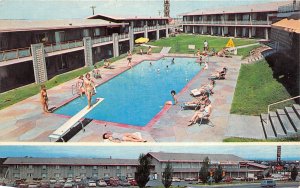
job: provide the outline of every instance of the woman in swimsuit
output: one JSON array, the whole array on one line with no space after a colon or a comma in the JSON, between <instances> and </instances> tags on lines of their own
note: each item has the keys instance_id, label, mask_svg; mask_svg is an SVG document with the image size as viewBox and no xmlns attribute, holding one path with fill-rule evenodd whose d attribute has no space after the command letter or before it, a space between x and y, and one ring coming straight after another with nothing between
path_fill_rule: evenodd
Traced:
<instances>
[{"instance_id":1,"label":"woman in swimsuit","mask_svg":"<svg viewBox=\"0 0 300 188\"><path fill-rule=\"evenodd\" d=\"M85 92L86 95L88 100L88 108L92 107L91 106L91 102L92 96L93 95L95 91L94 84L93 80L91 78L89 73L87 73L86 76L86 78L84 82Z\"/></svg>"},{"instance_id":2,"label":"woman in swimsuit","mask_svg":"<svg viewBox=\"0 0 300 188\"><path fill-rule=\"evenodd\" d=\"M194 124L199 120L202 118L207 117L209 117L211 113L212 109L211 102L210 100L207 100L205 104L205 105L204 109L200 109L199 111L195 112L194 116L193 116L189 122L192 122L187 126L190 126Z\"/></svg>"},{"instance_id":3,"label":"woman in swimsuit","mask_svg":"<svg viewBox=\"0 0 300 188\"><path fill-rule=\"evenodd\" d=\"M132 56L131 51L128 51L127 57L128 63L127 67L128 66L130 66L130 68L132 68L131 59L132 61Z\"/></svg>"},{"instance_id":4,"label":"woman in swimsuit","mask_svg":"<svg viewBox=\"0 0 300 188\"><path fill-rule=\"evenodd\" d=\"M48 106L48 100L47 93L45 85L41 85L41 89L40 94L42 107L44 112L47 113L49 113Z\"/></svg>"},{"instance_id":5,"label":"woman in swimsuit","mask_svg":"<svg viewBox=\"0 0 300 188\"><path fill-rule=\"evenodd\" d=\"M103 139L109 139L110 141L117 142L127 141L128 142L146 142L146 140L142 139L134 134L132 133L117 133L107 132L103 134Z\"/></svg>"}]
</instances>

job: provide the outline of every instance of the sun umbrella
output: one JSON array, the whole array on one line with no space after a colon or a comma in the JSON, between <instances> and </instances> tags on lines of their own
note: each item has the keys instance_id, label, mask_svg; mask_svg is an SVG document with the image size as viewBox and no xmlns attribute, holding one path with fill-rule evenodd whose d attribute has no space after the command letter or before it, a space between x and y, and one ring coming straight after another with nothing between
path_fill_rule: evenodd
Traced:
<instances>
[{"instance_id":1,"label":"sun umbrella","mask_svg":"<svg viewBox=\"0 0 300 188\"><path fill-rule=\"evenodd\" d=\"M144 43L146 43L150 40L147 38L142 37L137 39L136 38L135 43L141 44Z\"/></svg>"}]
</instances>

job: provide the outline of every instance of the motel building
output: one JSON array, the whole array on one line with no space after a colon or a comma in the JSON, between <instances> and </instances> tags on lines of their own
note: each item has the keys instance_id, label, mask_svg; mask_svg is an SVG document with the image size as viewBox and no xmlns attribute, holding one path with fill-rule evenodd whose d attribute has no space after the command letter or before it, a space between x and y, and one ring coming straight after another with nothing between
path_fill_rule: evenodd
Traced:
<instances>
[{"instance_id":1,"label":"motel building","mask_svg":"<svg viewBox=\"0 0 300 188\"><path fill-rule=\"evenodd\" d=\"M278 14L280 10L283 10L292 3L289 1L282 1L280 2L276 2L260 4L255 4L239 6L225 7L208 10L198 10L184 14L182 23L183 27L183 31L186 33L205 34L209 35L226 36L238 37L255 38L260 38L264 39L269 40L269 37L271 29L271 24L278 20L277 14Z\"/></svg>"},{"instance_id":2,"label":"motel building","mask_svg":"<svg viewBox=\"0 0 300 188\"><path fill-rule=\"evenodd\" d=\"M42 178L44 179L57 178L55 179L73 177L93 177L97 178L112 177L126 178L127 177L135 177L136 169L138 165L138 159L96 159L62 158L38 158L24 157L22 158L7 158L3 163L2 167L4 170L2 176L8 179L27 179ZM197 178L204 159L209 156L210 162L210 168L212 171L217 168L218 165L221 165L226 175L226 176L237 177L253 177L268 170L267 166L258 164L251 161L245 160L237 156L229 154L198 154L176 153L152 152L147 154L150 158L152 162L150 179L154 179L161 180L164 169L168 161L171 163L174 171L173 177L177 177L182 179L189 178Z\"/></svg>"},{"instance_id":3,"label":"motel building","mask_svg":"<svg viewBox=\"0 0 300 188\"><path fill-rule=\"evenodd\" d=\"M128 50L132 50L134 46L134 39L141 37L149 37L154 40L164 37L168 37L168 18L144 18L140 19L136 18L132 19L113 22L109 20L98 19L98 17L90 17L90 19L54 20L40 21L18 20L0 20L0 93L32 83L42 83L55 76L85 66L90 66L104 59L112 57L116 57L127 52Z\"/></svg>"}]
</instances>

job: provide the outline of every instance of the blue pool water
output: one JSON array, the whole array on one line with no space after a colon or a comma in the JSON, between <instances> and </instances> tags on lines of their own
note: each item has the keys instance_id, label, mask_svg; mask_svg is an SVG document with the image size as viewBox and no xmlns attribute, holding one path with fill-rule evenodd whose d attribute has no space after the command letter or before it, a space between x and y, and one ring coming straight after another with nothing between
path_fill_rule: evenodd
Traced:
<instances>
[{"instance_id":1,"label":"blue pool water","mask_svg":"<svg viewBox=\"0 0 300 188\"><path fill-rule=\"evenodd\" d=\"M174 89L177 93L182 90L187 83L202 69L196 62L195 64L196 58L175 58L175 63L171 65L172 58L168 57L155 61L151 61L153 65L150 65L150 61L144 61L131 69L119 75L96 88L97 94L93 96L93 100L100 97L105 99L101 103L85 116L87 118L118 123L134 125L135 126L145 126L163 107L166 101L173 100L170 91ZM83 108L87 105L87 100L85 96L76 99L56 110L54 113L72 116L79 112Z\"/></svg>"}]
</instances>

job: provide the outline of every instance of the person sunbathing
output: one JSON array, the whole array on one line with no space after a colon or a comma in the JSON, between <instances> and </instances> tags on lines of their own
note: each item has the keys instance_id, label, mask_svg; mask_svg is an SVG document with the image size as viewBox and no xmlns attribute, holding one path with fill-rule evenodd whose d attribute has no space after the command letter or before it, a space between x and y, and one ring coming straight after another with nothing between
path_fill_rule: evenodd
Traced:
<instances>
[{"instance_id":1,"label":"person sunbathing","mask_svg":"<svg viewBox=\"0 0 300 188\"><path fill-rule=\"evenodd\" d=\"M222 71L218 71L212 74L211 73L210 79L225 79L225 76L227 72L227 68L225 67L223 67Z\"/></svg>"},{"instance_id":2,"label":"person sunbathing","mask_svg":"<svg viewBox=\"0 0 300 188\"><path fill-rule=\"evenodd\" d=\"M108 60L106 59L104 60L104 64L103 68L108 68L108 69L112 68L110 64L112 63Z\"/></svg>"},{"instance_id":3,"label":"person sunbathing","mask_svg":"<svg viewBox=\"0 0 300 188\"><path fill-rule=\"evenodd\" d=\"M208 99L205 103L205 107L203 108L201 108L197 111L195 113L189 122L191 123L189 124L187 125L190 126L196 123L202 118L208 118L210 115L212 111L212 107L210 99L209 101Z\"/></svg>"},{"instance_id":4,"label":"person sunbathing","mask_svg":"<svg viewBox=\"0 0 300 188\"><path fill-rule=\"evenodd\" d=\"M94 68L92 72L93 76L95 79L102 78L100 72L100 71L95 65Z\"/></svg>"},{"instance_id":5,"label":"person sunbathing","mask_svg":"<svg viewBox=\"0 0 300 188\"><path fill-rule=\"evenodd\" d=\"M128 142L148 142L137 135L133 133L119 133L107 132L103 134L103 138L104 140L107 139L113 142L125 142L123 141Z\"/></svg>"}]
</instances>

